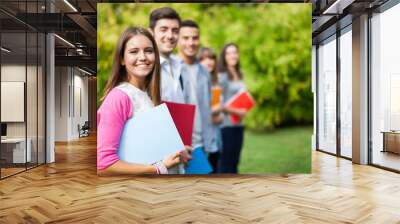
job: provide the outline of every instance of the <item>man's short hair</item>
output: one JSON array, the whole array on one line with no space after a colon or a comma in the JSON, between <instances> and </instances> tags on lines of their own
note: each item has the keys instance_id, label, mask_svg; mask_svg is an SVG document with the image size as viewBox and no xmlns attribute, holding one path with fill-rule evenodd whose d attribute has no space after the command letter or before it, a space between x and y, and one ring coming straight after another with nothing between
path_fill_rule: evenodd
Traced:
<instances>
[{"instance_id":1,"label":"man's short hair","mask_svg":"<svg viewBox=\"0 0 400 224\"><path fill-rule=\"evenodd\" d=\"M173 8L167 7L161 7L163 8L158 8L152 11L150 15L149 21L149 25L151 29L154 29L158 20L165 19L176 19L178 22L180 27L181 25L181 19L179 15Z\"/></svg>"},{"instance_id":2,"label":"man's short hair","mask_svg":"<svg viewBox=\"0 0 400 224\"><path fill-rule=\"evenodd\" d=\"M192 20L185 20L181 22L181 28L184 27L190 27L200 29L197 23Z\"/></svg>"}]
</instances>

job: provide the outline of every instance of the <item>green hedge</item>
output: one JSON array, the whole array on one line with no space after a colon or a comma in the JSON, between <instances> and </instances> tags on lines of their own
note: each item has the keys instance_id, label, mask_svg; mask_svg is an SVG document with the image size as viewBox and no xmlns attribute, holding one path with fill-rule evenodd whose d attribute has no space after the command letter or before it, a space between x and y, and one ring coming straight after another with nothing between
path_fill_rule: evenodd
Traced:
<instances>
[{"instance_id":1,"label":"green hedge","mask_svg":"<svg viewBox=\"0 0 400 224\"><path fill-rule=\"evenodd\" d=\"M225 43L232 42L237 43L240 49L241 63L245 81L250 91L257 103L256 107L246 117L245 123L248 128L260 130L269 129L283 124L312 123L313 103L311 89L311 4L256 4L252 3L232 4L150 4L146 3L134 4L117 4L103 3L98 5L98 101L103 94L103 90L111 68L113 49L120 33L129 26L141 26L148 27L148 18L152 9L164 6L170 6L176 9L183 19L192 19L200 25L202 46L212 47L218 53Z\"/></svg>"}]
</instances>

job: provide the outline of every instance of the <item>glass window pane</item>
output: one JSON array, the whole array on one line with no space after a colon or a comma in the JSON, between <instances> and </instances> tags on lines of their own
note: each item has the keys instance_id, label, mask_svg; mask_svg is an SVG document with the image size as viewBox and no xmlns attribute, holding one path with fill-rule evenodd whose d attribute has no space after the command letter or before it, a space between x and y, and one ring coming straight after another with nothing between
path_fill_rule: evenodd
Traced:
<instances>
[{"instance_id":1,"label":"glass window pane","mask_svg":"<svg viewBox=\"0 0 400 224\"><path fill-rule=\"evenodd\" d=\"M28 163L28 168L33 167L37 165L37 161L38 153L37 155L38 145L37 137L38 127L38 108L37 106L38 102L38 93L37 95L38 87L38 69L37 65L38 61L38 42L37 44L38 39L37 32L27 32L27 52L28 56L27 69L27 106L27 140L30 145L30 160Z\"/></svg>"},{"instance_id":2,"label":"glass window pane","mask_svg":"<svg viewBox=\"0 0 400 224\"><path fill-rule=\"evenodd\" d=\"M372 87L372 97L371 101L372 105L372 163L393 169L400 170L400 105L399 101L400 91L400 64L398 60L398 52L400 52L400 47L399 43L400 37L400 30L395 28L400 20L400 4L399 4L380 14L375 14L371 20L372 30L372 78L371 83Z\"/></svg>"},{"instance_id":3,"label":"glass window pane","mask_svg":"<svg viewBox=\"0 0 400 224\"><path fill-rule=\"evenodd\" d=\"M25 170L26 162L30 160L30 141L26 141L26 121L25 117L26 81L27 68L26 63L26 30L14 30L18 27L2 27L1 32L1 99L1 104L0 108L1 112L2 136L1 143L1 169L2 178L16 173ZM2 13L0 13L1 18L6 18L9 16ZM9 17L10 21L13 21L13 18Z\"/></svg>"},{"instance_id":4,"label":"glass window pane","mask_svg":"<svg viewBox=\"0 0 400 224\"><path fill-rule=\"evenodd\" d=\"M341 35L340 40L340 69L341 67L340 76L340 110L341 132L341 155L347 157L352 158L352 34L351 30Z\"/></svg>"},{"instance_id":5,"label":"glass window pane","mask_svg":"<svg viewBox=\"0 0 400 224\"><path fill-rule=\"evenodd\" d=\"M38 21L31 21L39 18L37 15L45 12L45 0L26 1L24 0L16 0L14 1L0 1L0 6L3 10L0 14L2 21L0 24L0 31L1 57L0 63L1 69L1 105L2 141L0 147L0 168L1 178L8 176L45 162L45 59L45 35L35 28ZM24 21L30 21L32 25L27 25Z\"/></svg>"},{"instance_id":6,"label":"glass window pane","mask_svg":"<svg viewBox=\"0 0 400 224\"><path fill-rule=\"evenodd\" d=\"M318 145L319 149L325 151L336 154L336 44L335 37L332 37L332 40L326 43L319 46L318 51L318 101L319 99L318 106L319 115L318 118L318 132L319 140Z\"/></svg>"}]
</instances>

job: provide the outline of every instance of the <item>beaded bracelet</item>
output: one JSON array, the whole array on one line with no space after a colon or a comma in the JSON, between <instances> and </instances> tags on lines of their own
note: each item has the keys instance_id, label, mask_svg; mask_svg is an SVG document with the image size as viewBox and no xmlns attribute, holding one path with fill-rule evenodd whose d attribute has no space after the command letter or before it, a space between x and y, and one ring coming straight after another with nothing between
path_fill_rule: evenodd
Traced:
<instances>
[{"instance_id":1,"label":"beaded bracelet","mask_svg":"<svg viewBox=\"0 0 400 224\"><path fill-rule=\"evenodd\" d=\"M159 161L153 164L156 168L157 170L157 174L168 174L168 170L162 161Z\"/></svg>"},{"instance_id":2,"label":"beaded bracelet","mask_svg":"<svg viewBox=\"0 0 400 224\"><path fill-rule=\"evenodd\" d=\"M156 173L159 174L160 174L160 171L158 167L154 165L154 166L156 169Z\"/></svg>"}]
</instances>

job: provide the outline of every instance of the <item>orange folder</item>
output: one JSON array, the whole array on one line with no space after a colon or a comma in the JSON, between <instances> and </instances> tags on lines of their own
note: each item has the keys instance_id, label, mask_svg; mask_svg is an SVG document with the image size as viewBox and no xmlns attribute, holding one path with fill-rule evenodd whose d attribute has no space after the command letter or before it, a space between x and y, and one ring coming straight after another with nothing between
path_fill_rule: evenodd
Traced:
<instances>
[{"instance_id":1,"label":"orange folder","mask_svg":"<svg viewBox=\"0 0 400 224\"><path fill-rule=\"evenodd\" d=\"M230 108L240 109L244 109L247 111L248 111L254 106L255 102L253 98L251 96L248 91L244 90L240 91L229 99L226 103L225 105ZM240 117L235 115L230 115L230 118L233 124L235 124L239 123L240 119Z\"/></svg>"},{"instance_id":2,"label":"orange folder","mask_svg":"<svg viewBox=\"0 0 400 224\"><path fill-rule=\"evenodd\" d=\"M222 88L220 87L212 87L211 90L212 95L211 102L211 106L214 106L220 104L220 101L222 92Z\"/></svg>"},{"instance_id":3,"label":"orange folder","mask_svg":"<svg viewBox=\"0 0 400 224\"><path fill-rule=\"evenodd\" d=\"M192 136L194 121L195 109L195 105L191 104L185 104L170 102L165 101L166 104L173 120L181 138L185 146L186 145L191 146L192 144Z\"/></svg>"}]
</instances>

